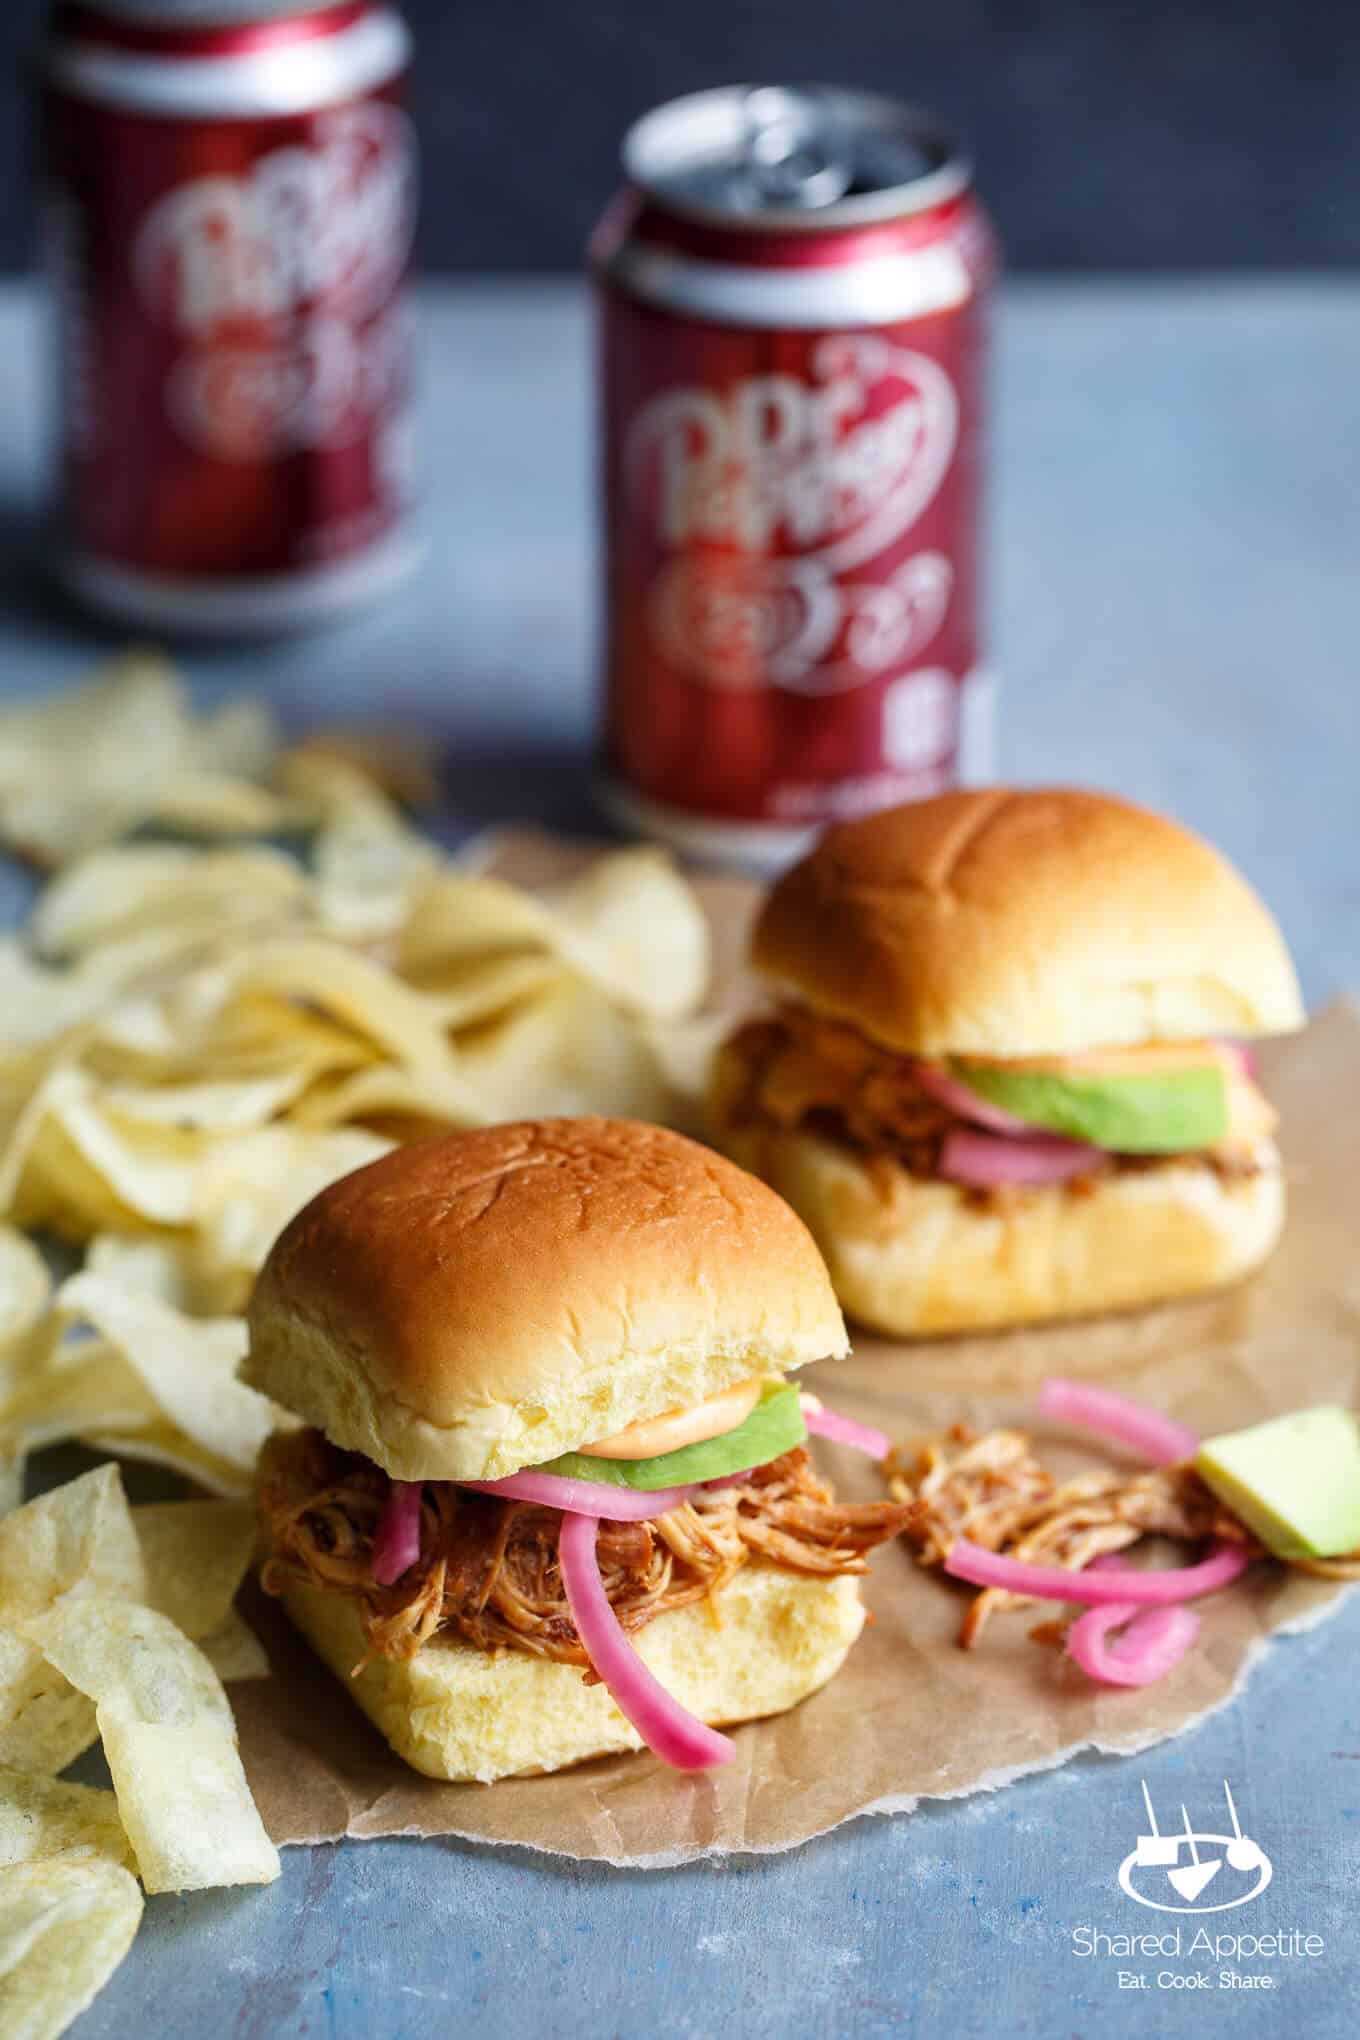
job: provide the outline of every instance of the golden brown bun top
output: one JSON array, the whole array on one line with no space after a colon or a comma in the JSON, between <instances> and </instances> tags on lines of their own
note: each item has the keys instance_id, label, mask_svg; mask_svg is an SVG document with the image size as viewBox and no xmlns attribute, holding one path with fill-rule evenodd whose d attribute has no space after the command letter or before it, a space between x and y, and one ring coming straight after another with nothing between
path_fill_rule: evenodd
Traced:
<instances>
[{"instance_id":1,"label":"golden brown bun top","mask_svg":"<svg viewBox=\"0 0 1360 2040\"><path fill-rule=\"evenodd\" d=\"M636 1419L690 1404L753 1373L772 1373L848 1349L844 1325L822 1260L804 1224L770 1188L707 1147L650 1124L589 1118L532 1121L462 1132L396 1150L328 1187L297 1215L275 1244L253 1292L245 1378L300 1416L404 1478L493 1478L610 1434Z\"/></svg>"},{"instance_id":2,"label":"golden brown bun top","mask_svg":"<svg viewBox=\"0 0 1360 2040\"><path fill-rule=\"evenodd\" d=\"M852 1022L887 1046L923 1056L1060 1054L1147 1041L1279 1033L1299 1027L1304 1018L1294 970L1275 921L1244 879L1212 847L1174 822L1111 796L1081 791L985 789L949 793L833 828L773 889L758 920L752 949L755 966L809 1006Z\"/></svg>"}]
</instances>

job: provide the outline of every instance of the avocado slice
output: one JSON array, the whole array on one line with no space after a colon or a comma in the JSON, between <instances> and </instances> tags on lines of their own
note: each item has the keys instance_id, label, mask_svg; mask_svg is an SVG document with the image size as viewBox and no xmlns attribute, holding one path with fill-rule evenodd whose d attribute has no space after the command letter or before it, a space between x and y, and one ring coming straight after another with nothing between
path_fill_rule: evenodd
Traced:
<instances>
[{"instance_id":1,"label":"avocado slice","mask_svg":"<svg viewBox=\"0 0 1360 2040\"><path fill-rule=\"evenodd\" d=\"M1323 1405L1281 1416L1247 1429L1209 1439L1202 1444L1193 1463L1204 1482L1273 1554L1283 1559L1347 1555L1360 1548L1360 1425L1353 1413L1341 1406Z\"/></svg>"},{"instance_id":2,"label":"avocado slice","mask_svg":"<svg viewBox=\"0 0 1360 2040\"><path fill-rule=\"evenodd\" d=\"M798 1389L788 1384L770 1386L742 1424L728 1432L651 1458L632 1460L603 1459L575 1452L566 1453L531 1469L563 1477L648 1491L707 1480L766 1463L807 1439Z\"/></svg>"},{"instance_id":3,"label":"avocado slice","mask_svg":"<svg viewBox=\"0 0 1360 2040\"><path fill-rule=\"evenodd\" d=\"M1227 1083L1222 1069L1214 1064L1137 1075L1057 1074L954 1060L952 1073L982 1098L1035 1127L1093 1143L1111 1151L1130 1153L1171 1153L1212 1146L1226 1135L1228 1123Z\"/></svg>"}]
</instances>

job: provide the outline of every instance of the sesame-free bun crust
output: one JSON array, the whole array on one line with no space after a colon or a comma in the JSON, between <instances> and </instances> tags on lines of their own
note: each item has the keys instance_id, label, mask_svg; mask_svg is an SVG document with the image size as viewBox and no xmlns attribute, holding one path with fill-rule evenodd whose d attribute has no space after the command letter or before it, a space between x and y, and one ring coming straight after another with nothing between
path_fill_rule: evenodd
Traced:
<instances>
[{"instance_id":1,"label":"sesame-free bun crust","mask_svg":"<svg viewBox=\"0 0 1360 2040\"><path fill-rule=\"evenodd\" d=\"M846 1314L889 1336L909 1337L980 1331L1139 1307L1233 1283L1265 1260L1279 1237L1284 1217L1284 1188L1274 1148L1263 1148L1261 1173L1227 1181L1202 1161L1186 1158L1099 1178L1085 1195L1052 1185L1026 1191L996 1211L981 1208L953 1184L917 1178L884 1157L871 1170L853 1149L802 1131L750 1126L726 1129L720 1137L731 1154L762 1173L806 1220L825 1257Z\"/></svg>"},{"instance_id":2,"label":"sesame-free bun crust","mask_svg":"<svg viewBox=\"0 0 1360 2040\"><path fill-rule=\"evenodd\" d=\"M271 1250L249 1306L250 1346L242 1377L286 1408L402 1479L495 1479L611 1434L636 1420L689 1405L754 1374L775 1374L848 1349L845 1330L825 1266L805 1226L769 1188L708 1148L651 1124L594 1118L529 1121L460 1133L396 1150L328 1187L295 1217Z\"/></svg>"},{"instance_id":3,"label":"sesame-free bun crust","mask_svg":"<svg viewBox=\"0 0 1360 2040\"><path fill-rule=\"evenodd\" d=\"M949 793L833 828L772 890L755 928L755 967L813 1009L847 1020L885 1046L920 1056L1067 1054L1109 1046L1220 1035L1250 1036L1295 1030L1304 1017L1293 967L1275 921L1245 881L1214 848L1166 818L1106 795L1080 791L986 789Z\"/></svg>"},{"instance_id":4,"label":"sesame-free bun crust","mask_svg":"<svg viewBox=\"0 0 1360 2040\"><path fill-rule=\"evenodd\" d=\"M371 1657L355 1677L350 1676L368 1650L356 1604L340 1595L297 1588L284 1595L290 1616L399 1755L420 1772L439 1779L488 1782L515 1774L553 1772L596 1756L643 1747L602 1684L587 1685L580 1669L511 1649L498 1656L439 1632L408 1662ZM808 1577L774 1565L749 1563L708 1602L665 1612L632 1639L639 1656L677 1701L711 1725L728 1725L785 1711L826 1683L840 1667L864 1622L856 1579Z\"/></svg>"}]
</instances>

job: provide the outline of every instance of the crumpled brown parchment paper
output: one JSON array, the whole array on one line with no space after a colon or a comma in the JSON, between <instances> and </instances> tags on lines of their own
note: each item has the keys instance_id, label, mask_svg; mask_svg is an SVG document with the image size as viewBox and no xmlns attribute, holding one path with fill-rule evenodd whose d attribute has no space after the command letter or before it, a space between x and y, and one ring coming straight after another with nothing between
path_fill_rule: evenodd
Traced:
<instances>
[{"instance_id":1,"label":"crumpled brown parchment paper","mask_svg":"<svg viewBox=\"0 0 1360 2040\"><path fill-rule=\"evenodd\" d=\"M837 1679L789 1715L736 1730L737 1760L711 1776L679 1777L645 1755L605 1759L550 1778L507 1780L490 1787L436 1784L413 1773L393 1754L275 1607L255 1593L246 1606L272 1661L273 1678L233 1688L246 1770L272 1837L281 1844L393 1835L451 1835L654 1868L710 1853L787 1849L860 1813L908 1811L923 1797L964 1796L1064 1762L1083 1749L1130 1753L1180 1733L1232 1698L1270 1637L1322 1621L1347 1591L1262 1563L1229 1591L1204 1602L1200 1644L1167 1680L1140 1692L1097 1687L1061 1656L1028 1640L1031 1611L996 1617L973 1653L954 1646L964 1592L917 1568L902 1548L877 1551L864 1592L873 1618ZM841 1409L902 1439L955 1421L1032 1423L1034 1391L1047 1373L1077 1375L1117 1387L1208 1433L1321 1399L1360 1404L1360 1259L1355 1250L1356 1098L1360 1096L1360 1008L1338 1002L1293 1040L1271 1045L1262 1056L1265 1081L1280 1110L1292 1209L1283 1248L1255 1281L1217 1297L1087 1324L910 1346L857 1335L852 1359L808 1370L803 1379ZM700 888L714 924L719 1001L732 1009L750 995L738 969L754 890L739 880L703 880ZM535 836L501 842L496 867L530 883L556 877L581 854ZM865 1498L882 1491L862 1456L818 1442L815 1451L845 1495ZM1055 1447L1051 1461L1061 1469L1099 1456Z\"/></svg>"}]
</instances>

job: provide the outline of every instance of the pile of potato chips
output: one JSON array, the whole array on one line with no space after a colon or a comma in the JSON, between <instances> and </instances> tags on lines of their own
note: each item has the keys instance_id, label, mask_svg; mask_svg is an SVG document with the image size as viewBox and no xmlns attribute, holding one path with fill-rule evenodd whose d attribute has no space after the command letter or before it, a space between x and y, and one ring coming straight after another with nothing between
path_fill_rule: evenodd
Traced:
<instances>
[{"instance_id":1,"label":"pile of potato chips","mask_svg":"<svg viewBox=\"0 0 1360 2040\"><path fill-rule=\"evenodd\" d=\"M0 1521L0 2032L35 2040L59 2034L83 2010L128 1951L149 1893L273 1881L281 1866L248 1791L223 1680L268 1672L258 1644L232 1607L254 1545L252 1511L243 1503L195 1501L129 1509L116 1465L107 1464L15 1510ZM62 1781L56 1776L98 1738L114 1785L111 1791Z\"/></svg>"},{"instance_id":2,"label":"pile of potato chips","mask_svg":"<svg viewBox=\"0 0 1360 2040\"><path fill-rule=\"evenodd\" d=\"M607 1112L664 1121L709 976L707 927L693 895L663 854L638 848L601 856L577 881L534 895L454 862L411 824L401 802L426 791L418 758L329 734L287 746L261 703L239 699L199 716L174 671L156 656L130 653L81 689L0 712L0 842L49 874L25 927L0 942L0 2031L58 2034L123 1956L147 1891L270 1879L278 1869L242 1776L221 1679L268 1670L231 1603L250 1553L249 1510L229 1499L130 1511L111 1465L20 1508L26 1456L66 1438L177 1469L217 1496L243 1496L277 1411L236 1379L250 1284L279 1229L318 1189L400 1141L441 1129L549 1113ZM58 1782L56 1774L100 1735L115 1794Z\"/></svg>"},{"instance_id":3,"label":"pile of potato chips","mask_svg":"<svg viewBox=\"0 0 1360 2040\"><path fill-rule=\"evenodd\" d=\"M259 704L237 701L197 718L171 668L134 653L78 691L0 713L0 836L52 868L25 927L0 941L0 1217L12 1230L0 1234L0 1476L14 1499L25 1453L66 1436L173 1465L219 1493L241 1492L272 1416L267 1404L233 1379L244 1341L239 1314L270 1243L293 1213L324 1185L403 1140L441 1129L549 1113L607 1112L664 1121L674 1104L670 1076L708 984L707 926L691 892L664 854L640 848L603 855L574 882L535 895L457 864L414 827L388 789L418 778L411 759L366 759L353 740L316 736L288 748ZM22 1235L38 1230L76 1245L84 1267L56 1288Z\"/></svg>"}]
</instances>

